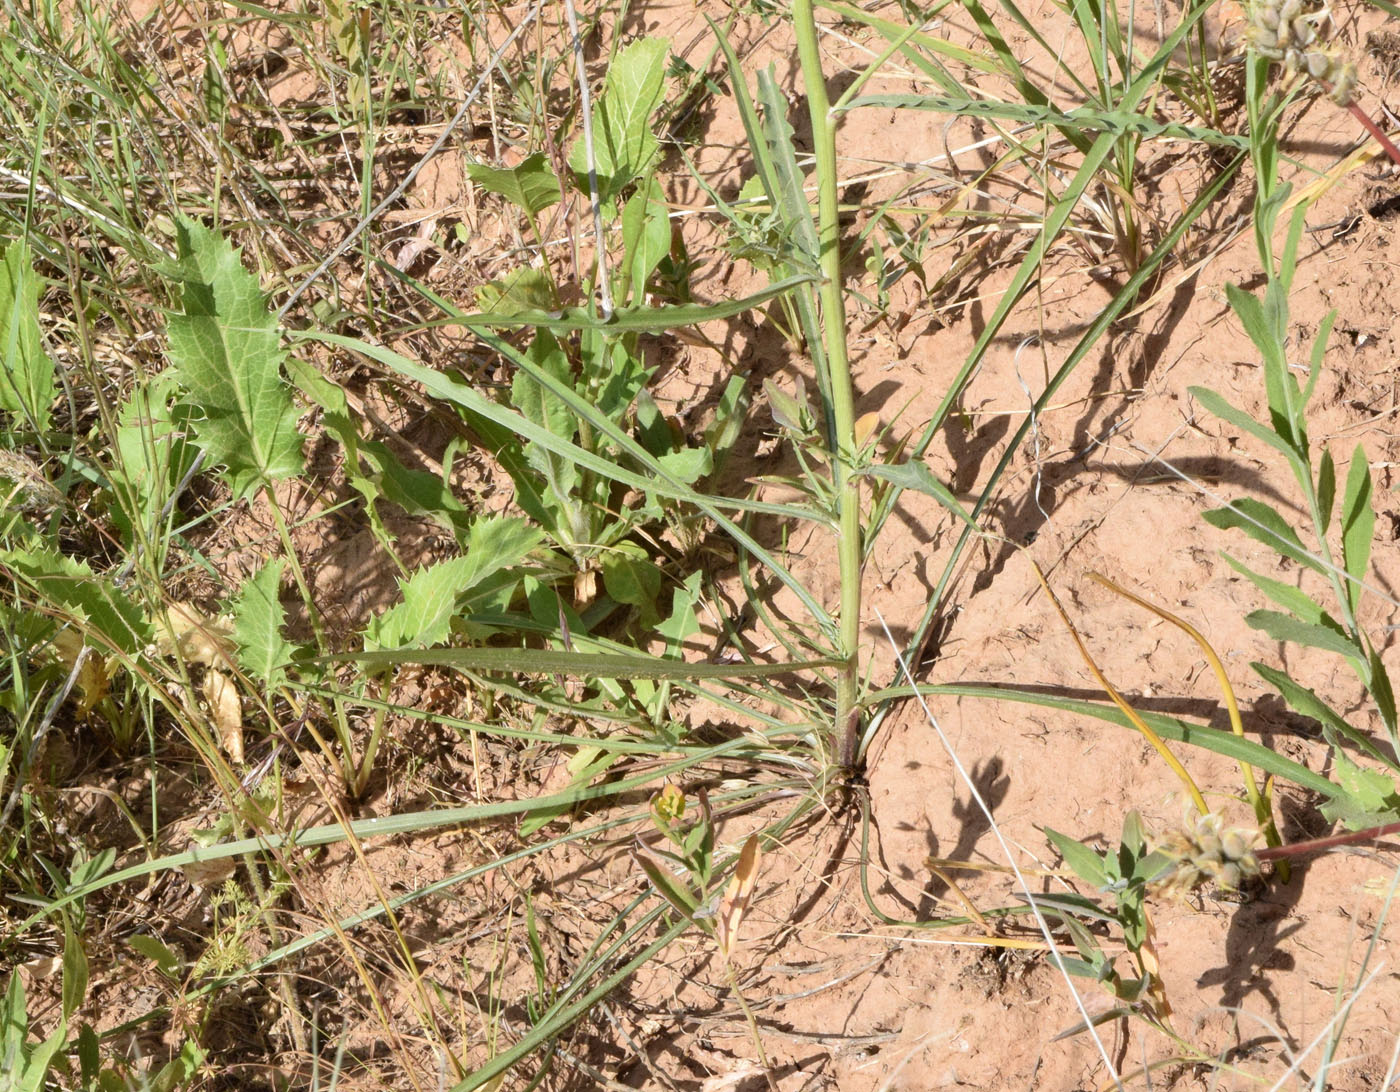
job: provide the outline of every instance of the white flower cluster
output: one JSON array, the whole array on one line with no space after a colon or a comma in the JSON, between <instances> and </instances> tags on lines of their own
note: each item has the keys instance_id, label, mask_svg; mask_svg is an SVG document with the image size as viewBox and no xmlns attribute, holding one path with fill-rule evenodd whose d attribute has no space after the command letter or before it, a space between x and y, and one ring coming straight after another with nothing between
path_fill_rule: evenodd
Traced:
<instances>
[{"instance_id":1,"label":"white flower cluster","mask_svg":"<svg viewBox=\"0 0 1400 1092\"><path fill-rule=\"evenodd\" d=\"M1289 75L1300 72L1331 85L1330 98L1340 106L1349 103L1357 81L1356 65L1324 43L1324 38L1335 26L1331 11L1325 0L1256 0L1250 6L1248 36L1250 46L1263 56L1282 63Z\"/></svg>"}]
</instances>

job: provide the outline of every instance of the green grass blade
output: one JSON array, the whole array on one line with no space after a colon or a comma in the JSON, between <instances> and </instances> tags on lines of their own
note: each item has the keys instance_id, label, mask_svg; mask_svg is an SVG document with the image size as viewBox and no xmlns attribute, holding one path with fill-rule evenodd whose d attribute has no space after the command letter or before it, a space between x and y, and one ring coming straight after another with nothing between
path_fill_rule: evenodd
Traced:
<instances>
[{"instance_id":1,"label":"green grass blade","mask_svg":"<svg viewBox=\"0 0 1400 1092\"><path fill-rule=\"evenodd\" d=\"M1107 111L1082 108L1065 113L1050 107L972 98L924 95L877 94L854 98L843 108L848 111L867 108L926 110L953 115L1008 121L1031 126L1051 126L1063 132L1111 134L1117 136L1134 136L1144 139L1167 137L1247 150L1248 139L1209 128L1158 121L1149 116L1123 110Z\"/></svg>"},{"instance_id":2,"label":"green grass blade","mask_svg":"<svg viewBox=\"0 0 1400 1092\"><path fill-rule=\"evenodd\" d=\"M1324 777L1262 745L1229 732L1198 725L1161 714L1139 711L1139 715L1164 739L1202 748L1251 765L1332 799L1344 796L1344 790ZM1064 697L1039 690L973 683L946 683L918 687L924 696L968 697L1027 704L1093 718L1136 731L1125 714L1114 705ZM878 691L870 697L877 701L913 697L913 691L906 686Z\"/></svg>"},{"instance_id":3,"label":"green grass blade","mask_svg":"<svg viewBox=\"0 0 1400 1092\"><path fill-rule=\"evenodd\" d=\"M546 329L556 333L596 330L608 333L656 333L733 317L759 307L773 299L811 283L816 278L810 273L794 275L780 280L749 296L710 304L692 304L619 308L606 320L582 308L566 308L556 313L529 310L503 314L461 312L448 305L446 317L428 325L466 326L474 329L507 328L531 328Z\"/></svg>"},{"instance_id":4,"label":"green grass blade","mask_svg":"<svg viewBox=\"0 0 1400 1092\"><path fill-rule=\"evenodd\" d=\"M398 666L405 664L454 667L460 670L494 672L558 674L570 677L671 680L767 678L835 667L842 661L825 659L775 664L722 664L669 661L650 656L568 652L564 651L491 647L487 648L469 648L381 650L342 654L327 658L328 662L357 662L372 667Z\"/></svg>"},{"instance_id":5,"label":"green grass blade","mask_svg":"<svg viewBox=\"0 0 1400 1092\"><path fill-rule=\"evenodd\" d=\"M998 461L971 512L974 522L990 502L996 486L1027 439L1036 416L1049 404L1060 387L1115 321L1136 299L1143 286L1157 274L1188 229L1215 200L1246 161L1245 153L1238 153L1202 191L1168 231L1141 266L1093 321L1035 401L1032 411L1020 425ZM938 612L943 607L943 596L973 533L972 528L964 528L953 548L906 650L908 656L917 655ZM896 487L872 516L870 534L875 535L894 507L900 491ZM914 449L913 457L921 457L935 433L927 427ZM940 425L950 404L946 398L933 422ZM999 308L1000 317L988 326L996 330L1005 317ZM973 352L974 360L979 360L984 347Z\"/></svg>"}]
</instances>

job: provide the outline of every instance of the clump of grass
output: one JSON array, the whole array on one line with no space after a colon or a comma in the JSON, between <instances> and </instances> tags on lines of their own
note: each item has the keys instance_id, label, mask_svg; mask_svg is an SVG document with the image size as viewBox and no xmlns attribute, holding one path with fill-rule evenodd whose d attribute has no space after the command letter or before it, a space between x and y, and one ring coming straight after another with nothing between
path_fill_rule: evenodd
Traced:
<instances>
[{"instance_id":1,"label":"clump of grass","mask_svg":"<svg viewBox=\"0 0 1400 1092\"><path fill-rule=\"evenodd\" d=\"M0 845L4 882L32 909L11 942L45 929L62 957L61 1019L32 1043L30 1002L12 975L3 1048L28 1080L189 1087L203 1079L212 999L267 978L295 1052L315 1052L325 1030L299 993L299 956L333 946L400 1057L405 1086L422 1081L353 931L381 921L390 940L382 958L456 1090L543 1080L569 1028L688 929L706 934L737 988L738 936L767 851L833 802L863 801L863 765L892 708L927 688L873 683L862 576L906 490L930 496L960 533L906 648L912 658L952 605L953 579L968 544L989 534L989 507L1039 411L1170 262L1176 246L1247 160L1238 137L1161 119L1153 105L1207 6L1193 3L1150 57L1133 50L1115 7L1070 6L1093 65L1087 76L1054 62L1078 98L1068 102L1009 49L999 19L1031 31L1024 11L964 5L987 48L976 52L847 5L829 5L885 41L833 102L815 4L797 0L789 14L814 151L801 155L776 78L750 74L723 29L711 26L719 71L685 81L727 80L748 140L753 175L734 202L706 183L733 250L768 271L771 283L743 298L698 304L683 290L696 259L679 243L664 186L662 137L674 44L647 36L611 49L601 74L589 68L584 42L603 27L534 7L495 50L461 107L420 66L439 14L336 3L324 22L254 9L205 28L189 78L152 53L134 65L116 23L85 7L71 34L55 13L18 17L0 54L7 177L27 190L0 260L0 474L11 500L0 528L6 646L0 788L24 823ZM874 108L925 110L988 123L1003 145L989 178L1019 171L1039 188L1044 211L983 331L920 433L898 439L855 408L841 138L850 117ZM1110 854L1051 836L1127 939L1134 967L1121 972L1083 921L1083 899L969 911L977 923L1047 914L1068 930L1079 955L1060 966L1106 984L1119 1012L1167 1025L1147 900L1154 884L1233 880L1284 856L1256 770L1323 791L1347 822L1379 828L1394 791L1342 753L1367 737L1328 710L1340 774L1336 785L1244 738L1114 706L1033 699L1134 727L1177 769L1206 818L1155 848L1132 814ZM1253 501L1213 518L1275 544L1333 584L1337 616L1252 574L1293 616L1257 620L1266 631L1341 652L1395 722L1377 646L1355 624L1372 532L1364 457L1354 457L1343 500L1340 567L1328 549L1336 480L1329 455L1312 471L1300 391L1282 361L1297 229L1276 264L1271 239L1285 192L1277 183L1277 97L1267 97L1260 61L1252 69L1249 154L1261 187L1254 220L1269 283L1263 303L1235 290L1230 298L1265 357L1273 424L1249 429L1291 461L1316 520L1317 552ZM533 982L527 1026L506 1028L501 980L487 983L479 1036L435 992L399 920L409 907L554 850L632 834L642 894L618 904L574 961L551 972L530 900L521 909ZM1052 252L1072 235L1090 196L1124 280L1034 400L1034 409L966 508L923 458ZM443 116L434 152L488 90L493 137L513 130L524 144L510 163L475 154L465 170L479 196L520 223L518 261L471 285L469 308L382 256L381 222L419 167L379 198L391 137L424 111ZM226 936L190 958L151 936L132 942L189 1018L155 1007L118 1031L178 1023L178 1046L152 1075L95 1032L85 1001L98 904L135 880L237 866L238 881L219 901ZM757 394L736 374L722 384L710 426L691 436L653 395L655 337L777 304L810 369L801 385L765 388L779 436L796 457L790 501L724 483ZM352 819L369 800L397 725L426 720L469 741L550 748L568 763L564 788L466 805ZM88 851L29 788L58 718L99 725L122 762L140 750L152 784L149 819L132 819L139 861ZM328 528L335 506L297 507L320 488L308 442L377 540L398 586L391 606L346 625L318 595L307 535ZM510 829L513 849L391 898L365 860L366 840L488 823ZM413 463L327 368L332 353L447 422L454 436L436 469ZM1159 139L1227 150L1213 175L1171 223L1145 225L1134 189L1145 145ZM718 603L704 557L737 556L735 579L777 652L701 661L696 639ZM1224 833L1171 745L1188 742L1238 758L1266 849ZM294 42L326 96L293 106L273 102L233 47L255 30ZM194 847L163 853L172 735L182 742L212 816ZM756 527L759 520L828 536L839 568L836 600L825 601ZM314 849L339 842L360 860L373 901L349 916L316 900ZM397 685L424 667L448 669L493 716L448 716L406 704ZM346 229L330 255L296 221L273 165L288 157L318 194L319 216ZM899 207L907 186L866 211L912 270L935 210ZM469 449L512 486L511 510L485 513L459 492L451 455ZM448 555L422 565L404 561L389 516L431 522ZM253 563L235 571L219 526L256 515L268 528ZM327 822L303 827L282 790L314 769ZM1281 12L1273 47L1311 73L1314 43ZM895 96L869 90L894 59L912 66L927 91ZM697 732L684 715L693 696L733 718L723 732ZM761 830L728 848L722 818L762 808ZM497 69L508 45L531 34L557 47ZM573 234L573 266L551 256L549 223ZM804 615L782 617L758 588L783 587ZM1284 697L1305 713L1321 703L1290 679ZM446 359L444 328L463 331L471 352ZM552 143L560 108L577 124L567 147ZM354 169L347 188L328 167L332 145ZM479 31L496 17L484 6L467 13ZM1199 394L1230 421L1240 412Z\"/></svg>"}]
</instances>

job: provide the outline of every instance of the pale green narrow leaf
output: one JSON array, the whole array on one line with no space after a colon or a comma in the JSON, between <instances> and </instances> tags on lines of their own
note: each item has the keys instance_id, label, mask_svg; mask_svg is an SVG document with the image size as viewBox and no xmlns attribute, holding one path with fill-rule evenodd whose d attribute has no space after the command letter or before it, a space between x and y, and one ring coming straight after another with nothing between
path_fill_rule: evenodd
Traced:
<instances>
[{"instance_id":1,"label":"pale green narrow leaf","mask_svg":"<svg viewBox=\"0 0 1400 1092\"><path fill-rule=\"evenodd\" d=\"M802 273L773 283L747 297L710 304L688 304L664 306L645 305L621 307L608 319L592 314L585 308L571 307L553 311L523 311L513 314L450 312L444 321L471 327L545 329L556 332L569 332L593 329L615 334L657 332L724 319L751 310L813 281L812 273Z\"/></svg>"},{"instance_id":2,"label":"pale green narrow leaf","mask_svg":"<svg viewBox=\"0 0 1400 1092\"><path fill-rule=\"evenodd\" d=\"M561 188L558 180L549 166L547 156L542 152L537 152L512 168L497 168L481 163L467 163L467 175L479 186L506 199L532 217L561 200Z\"/></svg>"},{"instance_id":3,"label":"pale green narrow leaf","mask_svg":"<svg viewBox=\"0 0 1400 1092\"><path fill-rule=\"evenodd\" d=\"M182 964L180 956L168 946L154 936L143 934L135 934L128 938L127 943L138 952L152 961L160 973L172 979L179 975Z\"/></svg>"},{"instance_id":4,"label":"pale green narrow leaf","mask_svg":"<svg viewBox=\"0 0 1400 1092\"><path fill-rule=\"evenodd\" d=\"M1319 532L1323 537L1327 534L1332 518L1335 501L1336 483L1335 465L1329 449L1324 446L1320 459L1317 477L1317 505L1320 519Z\"/></svg>"},{"instance_id":5,"label":"pale green narrow leaf","mask_svg":"<svg viewBox=\"0 0 1400 1092\"><path fill-rule=\"evenodd\" d=\"M626 186L645 172L660 146L650 129L650 115L661 102L668 40L644 38L634 42L617 53L609 66L605 86L594 112L593 133L599 199L606 202L616 198ZM587 191L589 166L584 142L581 136L570 152L569 163L577 178L581 189Z\"/></svg>"},{"instance_id":6,"label":"pale green narrow leaf","mask_svg":"<svg viewBox=\"0 0 1400 1092\"><path fill-rule=\"evenodd\" d=\"M460 648L377 650L327 657L331 662L352 661L376 667L410 664L446 666L465 671L550 674L587 678L681 680L708 679L747 679L815 672L839 665L840 661L826 659L770 664L688 662L663 660L652 656L569 652L544 649L523 653L520 649L488 647L484 648Z\"/></svg>"},{"instance_id":7,"label":"pale green narrow leaf","mask_svg":"<svg viewBox=\"0 0 1400 1092\"><path fill-rule=\"evenodd\" d=\"M1257 610L1246 615L1245 620L1251 627L1262 631L1275 640L1282 642L1291 642L1334 652L1353 660L1363 660L1361 652L1344 634L1326 625L1307 623L1288 615L1273 611Z\"/></svg>"},{"instance_id":8,"label":"pale green narrow leaf","mask_svg":"<svg viewBox=\"0 0 1400 1092\"><path fill-rule=\"evenodd\" d=\"M1043 831L1059 851L1066 864L1083 880L1097 888L1105 887L1109 881L1101 855L1073 838L1046 827Z\"/></svg>"},{"instance_id":9,"label":"pale green narrow leaf","mask_svg":"<svg viewBox=\"0 0 1400 1092\"><path fill-rule=\"evenodd\" d=\"M283 635L285 611L280 599L280 584L286 561L282 558L273 558L244 584L233 605L235 641L238 647L240 665L251 677L269 688L279 687L286 682L286 667L293 659L293 646Z\"/></svg>"},{"instance_id":10,"label":"pale green narrow leaf","mask_svg":"<svg viewBox=\"0 0 1400 1092\"><path fill-rule=\"evenodd\" d=\"M1263 502L1250 498L1233 501L1228 508L1208 510L1202 517L1213 526L1222 529L1238 529L1282 555L1319 573L1326 573L1325 566L1306 549L1295 531L1275 509Z\"/></svg>"},{"instance_id":11,"label":"pale green narrow leaf","mask_svg":"<svg viewBox=\"0 0 1400 1092\"><path fill-rule=\"evenodd\" d=\"M1279 348L1263 304L1258 297L1233 284L1226 284L1227 297L1246 332L1261 354L1272 356L1279 352Z\"/></svg>"},{"instance_id":12,"label":"pale green narrow leaf","mask_svg":"<svg viewBox=\"0 0 1400 1092\"><path fill-rule=\"evenodd\" d=\"M111 515L129 545L136 542L138 527L143 534L155 536L153 523L198 454L188 438L186 409L171 404L176 392L175 376L167 372L146 383L139 383L119 411L113 451L115 458L110 475L117 502Z\"/></svg>"},{"instance_id":13,"label":"pale green narrow leaf","mask_svg":"<svg viewBox=\"0 0 1400 1092\"><path fill-rule=\"evenodd\" d=\"M1347 722L1312 690L1296 682L1284 672L1276 668L1257 662L1251 662L1251 668L1278 690L1290 708L1303 715L1318 721L1325 729L1338 733L1372 756L1384 761L1383 753L1370 738Z\"/></svg>"},{"instance_id":14,"label":"pale green narrow leaf","mask_svg":"<svg viewBox=\"0 0 1400 1092\"><path fill-rule=\"evenodd\" d=\"M934 498L962 522L974 530L979 530L976 524L951 491L936 478L922 460L912 460L899 464L875 464L861 469L860 474L890 482L901 489L908 489L923 493Z\"/></svg>"},{"instance_id":15,"label":"pale green narrow leaf","mask_svg":"<svg viewBox=\"0 0 1400 1092\"><path fill-rule=\"evenodd\" d=\"M51 407L56 395L54 364L44 351L38 317L39 285L32 266L29 250L24 241L17 240L4 249L0 262L0 408L16 416L16 423L42 433L49 429Z\"/></svg>"},{"instance_id":16,"label":"pale green narrow leaf","mask_svg":"<svg viewBox=\"0 0 1400 1092\"><path fill-rule=\"evenodd\" d=\"M62 961L62 1015L65 1020L69 1019L85 999L89 980L89 965L83 944L81 933L68 915L64 915L64 949Z\"/></svg>"},{"instance_id":17,"label":"pale green narrow leaf","mask_svg":"<svg viewBox=\"0 0 1400 1092\"><path fill-rule=\"evenodd\" d=\"M1278 605L1291 612L1303 621L1313 624L1326 624L1336 627L1335 623L1324 609L1298 588L1258 574L1229 555L1221 554L1225 561L1236 571L1248 579Z\"/></svg>"},{"instance_id":18,"label":"pale green narrow leaf","mask_svg":"<svg viewBox=\"0 0 1400 1092\"><path fill-rule=\"evenodd\" d=\"M1397 753L1400 754L1400 741L1396 737L1397 712L1393 687L1383 661L1380 649L1372 648L1368 657L1369 671L1368 686Z\"/></svg>"},{"instance_id":19,"label":"pale green narrow leaf","mask_svg":"<svg viewBox=\"0 0 1400 1092\"><path fill-rule=\"evenodd\" d=\"M626 260L617 272L619 280L617 291L619 298L638 304L644 303L647 284L652 274L670 251L672 236L670 219L659 184L652 178L646 181L626 203L621 219Z\"/></svg>"},{"instance_id":20,"label":"pale green narrow leaf","mask_svg":"<svg viewBox=\"0 0 1400 1092\"><path fill-rule=\"evenodd\" d=\"M302 437L297 428L297 413L281 373L284 356L275 320L254 277L242 265L239 251L216 233L189 219L179 223L183 313L169 317L170 353L195 413L198 441L212 463L224 466L236 496L242 497L259 484L293 476L303 470Z\"/></svg>"},{"instance_id":21,"label":"pale green narrow leaf","mask_svg":"<svg viewBox=\"0 0 1400 1092\"><path fill-rule=\"evenodd\" d=\"M1198 746L1238 761L1244 761L1265 772L1331 798L1341 795L1340 788L1324 776L1252 740L1236 736L1232 732L1189 723L1178 718L1141 710L1139 714L1164 740ZM1036 690L991 686L979 683L948 683L919 686L919 692L925 695L935 694L1015 702L1087 716L1126 728L1133 727L1126 715L1113 704L1066 698ZM896 687L870 694L869 701L910 694L910 687Z\"/></svg>"},{"instance_id":22,"label":"pale green narrow leaf","mask_svg":"<svg viewBox=\"0 0 1400 1092\"><path fill-rule=\"evenodd\" d=\"M1250 416L1236 408L1216 392L1208 388L1193 386L1188 389L1190 394L1210 412L1249 434L1283 454L1291 461L1297 461L1297 455L1285 439Z\"/></svg>"},{"instance_id":23,"label":"pale green narrow leaf","mask_svg":"<svg viewBox=\"0 0 1400 1092\"><path fill-rule=\"evenodd\" d=\"M7 1072L18 1072L22 1065L21 1054L28 1031L27 1005L22 978L18 973L11 973L7 990L3 1018L3 1033L0 1037L0 1063Z\"/></svg>"},{"instance_id":24,"label":"pale green narrow leaf","mask_svg":"<svg viewBox=\"0 0 1400 1092\"><path fill-rule=\"evenodd\" d=\"M1346 590L1351 609L1355 611L1358 607L1368 566L1376 517L1372 501L1372 485L1369 464L1363 446L1358 444L1353 454L1347 478L1342 509L1342 551L1345 570L1349 577Z\"/></svg>"},{"instance_id":25,"label":"pale green narrow leaf","mask_svg":"<svg viewBox=\"0 0 1400 1092\"><path fill-rule=\"evenodd\" d=\"M1044 105L997 101L963 96L929 95L875 94L852 99L844 105L845 113L868 108L899 110L910 109L927 110L967 117L1005 120L1027 125L1052 126L1060 130L1083 149L1087 148L1087 139L1079 134L1105 133L1144 138L1168 137L1236 148L1247 147L1246 138L1206 127L1159 121L1149 116L1128 111L1105 111L1082 108L1066 112Z\"/></svg>"},{"instance_id":26,"label":"pale green narrow leaf","mask_svg":"<svg viewBox=\"0 0 1400 1092\"><path fill-rule=\"evenodd\" d=\"M772 67L758 74L759 99L762 105L762 125L777 190L771 195L780 212L791 250L785 257L796 260L795 265L813 270L818 269L820 261L820 243L810 203L805 191L805 178L797 161L794 130L787 120L788 102L779 85Z\"/></svg>"}]
</instances>

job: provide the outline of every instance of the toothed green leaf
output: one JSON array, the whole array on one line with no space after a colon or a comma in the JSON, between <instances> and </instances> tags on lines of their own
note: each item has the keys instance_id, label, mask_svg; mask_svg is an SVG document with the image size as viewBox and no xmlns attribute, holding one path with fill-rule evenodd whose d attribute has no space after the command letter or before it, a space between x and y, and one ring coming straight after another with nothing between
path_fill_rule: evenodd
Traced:
<instances>
[{"instance_id":1,"label":"toothed green leaf","mask_svg":"<svg viewBox=\"0 0 1400 1092\"><path fill-rule=\"evenodd\" d=\"M233 605L234 620L234 638L238 647L240 665L253 678L269 688L281 686L286 680L286 667L293 659L293 646L281 633L286 615L278 593L286 559L276 558L269 561L245 583Z\"/></svg>"},{"instance_id":2,"label":"toothed green leaf","mask_svg":"<svg viewBox=\"0 0 1400 1092\"><path fill-rule=\"evenodd\" d=\"M242 265L239 251L215 232L187 219L177 225L183 312L169 318L170 354L193 411L197 442L212 464L223 466L236 497L242 497L260 484L294 476L303 470L302 437L297 428L298 415L282 375L283 352L275 318L269 311L256 279Z\"/></svg>"},{"instance_id":3,"label":"toothed green leaf","mask_svg":"<svg viewBox=\"0 0 1400 1092\"><path fill-rule=\"evenodd\" d=\"M43 350L38 314L39 287L27 245L19 239L0 251L0 408L16 416L16 425L43 433L51 427L50 411L56 395L55 365Z\"/></svg>"}]
</instances>

